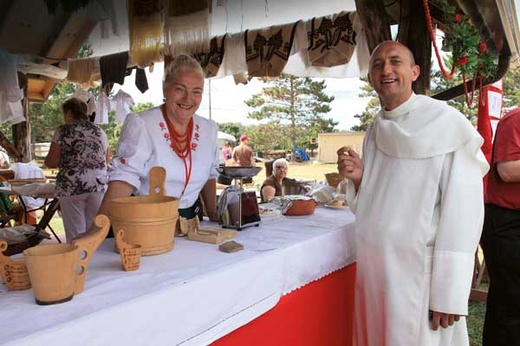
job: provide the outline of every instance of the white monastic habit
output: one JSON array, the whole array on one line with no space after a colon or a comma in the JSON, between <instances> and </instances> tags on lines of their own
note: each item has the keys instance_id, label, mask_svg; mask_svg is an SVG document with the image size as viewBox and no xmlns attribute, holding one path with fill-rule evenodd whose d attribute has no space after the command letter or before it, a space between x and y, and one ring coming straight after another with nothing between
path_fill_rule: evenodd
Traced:
<instances>
[{"instance_id":1,"label":"white monastic habit","mask_svg":"<svg viewBox=\"0 0 520 346\"><path fill-rule=\"evenodd\" d=\"M354 341L355 346L390 346L469 345L464 316L451 327L432 330L429 318L429 310L467 316L467 306L472 280L475 253L481 232L484 212L482 179L489 166L480 150L483 139L462 114L444 103L425 96L412 94L409 100L392 111L380 111L366 134L363 150L364 176L358 191L349 182L348 203L356 215L357 231L357 272Z\"/></svg>"}]
</instances>

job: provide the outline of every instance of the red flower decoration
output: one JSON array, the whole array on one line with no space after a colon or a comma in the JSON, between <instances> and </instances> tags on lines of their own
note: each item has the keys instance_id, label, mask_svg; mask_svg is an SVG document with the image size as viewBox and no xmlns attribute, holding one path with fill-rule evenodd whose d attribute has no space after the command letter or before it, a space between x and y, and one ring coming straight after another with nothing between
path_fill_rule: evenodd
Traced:
<instances>
[{"instance_id":1,"label":"red flower decoration","mask_svg":"<svg viewBox=\"0 0 520 346\"><path fill-rule=\"evenodd\" d=\"M487 50L487 44L484 42L480 42L478 48L480 53L485 53Z\"/></svg>"},{"instance_id":2,"label":"red flower decoration","mask_svg":"<svg viewBox=\"0 0 520 346\"><path fill-rule=\"evenodd\" d=\"M197 139L200 137L199 133L195 133L194 137Z\"/></svg>"},{"instance_id":3,"label":"red flower decoration","mask_svg":"<svg viewBox=\"0 0 520 346\"><path fill-rule=\"evenodd\" d=\"M169 133L164 133L163 137L164 135L164 138L169 139L170 136Z\"/></svg>"},{"instance_id":4,"label":"red flower decoration","mask_svg":"<svg viewBox=\"0 0 520 346\"><path fill-rule=\"evenodd\" d=\"M197 123L195 126L196 130L199 130L200 127Z\"/></svg>"},{"instance_id":5,"label":"red flower decoration","mask_svg":"<svg viewBox=\"0 0 520 346\"><path fill-rule=\"evenodd\" d=\"M463 66L467 64L468 62L468 57L466 56L462 56L464 57L460 57L457 61L457 66Z\"/></svg>"},{"instance_id":6,"label":"red flower decoration","mask_svg":"<svg viewBox=\"0 0 520 346\"><path fill-rule=\"evenodd\" d=\"M165 126L166 125L162 122L159 123L159 124L161 128L164 128Z\"/></svg>"},{"instance_id":7,"label":"red flower decoration","mask_svg":"<svg viewBox=\"0 0 520 346\"><path fill-rule=\"evenodd\" d=\"M120 158L120 162L123 164L126 164L126 160L124 158Z\"/></svg>"},{"instance_id":8,"label":"red flower decoration","mask_svg":"<svg viewBox=\"0 0 520 346\"><path fill-rule=\"evenodd\" d=\"M196 149L198 145L197 143L192 143L191 145L192 149Z\"/></svg>"},{"instance_id":9,"label":"red flower decoration","mask_svg":"<svg viewBox=\"0 0 520 346\"><path fill-rule=\"evenodd\" d=\"M454 24L455 23L460 23L462 20L462 15L460 13L456 13L453 19Z\"/></svg>"}]
</instances>

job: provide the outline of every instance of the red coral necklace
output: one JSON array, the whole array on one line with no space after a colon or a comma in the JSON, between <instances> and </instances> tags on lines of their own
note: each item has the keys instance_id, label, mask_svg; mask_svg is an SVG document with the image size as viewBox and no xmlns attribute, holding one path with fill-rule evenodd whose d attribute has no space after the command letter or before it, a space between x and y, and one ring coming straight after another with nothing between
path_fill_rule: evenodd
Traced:
<instances>
[{"instance_id":1,"label":"red coral necklace","mask_svg":"<svg viewBox=\"0 0 520 346\"><path fill-rule=\"evenodd\" d=\"M168 130L170 134L170 146L175 153L183 162L185 174L185 179L183 189L181 193L181 197L183 196L191 178L192 168L192 159L191 140L193 132L193 118L190 119L187 130L183 134L179 134L174 128L173 124L167 115L164 103L161 107L161 111L164 119L167 125Z\"/></svg>"}]
</instances>

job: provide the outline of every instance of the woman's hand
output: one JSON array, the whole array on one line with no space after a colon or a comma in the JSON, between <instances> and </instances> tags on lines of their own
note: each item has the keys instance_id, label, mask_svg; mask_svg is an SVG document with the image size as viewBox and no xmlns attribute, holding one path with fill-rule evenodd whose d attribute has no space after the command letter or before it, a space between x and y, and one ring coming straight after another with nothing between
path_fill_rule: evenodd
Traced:
<instances>
[{"instance_id":1,"label":"woman's hand","mask_svg":"<svg viewBox=\"0 0 520 346\"><path fill-rule=\"evenodd\" d=\"M211 211L213 212L208 212L207 215L210 221L215 222L219 222L219 217L217 212L215 211Z\"/></svg>"},{"instance_id":2,"label":"woman's hand","mask_svg":"<svg viewBox=\"0 0 520 346\"><path fill-rule=\"evenodd\" d=\"M352 180L357 190L358 189L362 179L364 170L363 164L358 154L354 150L349 147L343 147L337 150L338 158L337 162L338 170L339 174L343 177Z\"/></svg>"}]
</instances>

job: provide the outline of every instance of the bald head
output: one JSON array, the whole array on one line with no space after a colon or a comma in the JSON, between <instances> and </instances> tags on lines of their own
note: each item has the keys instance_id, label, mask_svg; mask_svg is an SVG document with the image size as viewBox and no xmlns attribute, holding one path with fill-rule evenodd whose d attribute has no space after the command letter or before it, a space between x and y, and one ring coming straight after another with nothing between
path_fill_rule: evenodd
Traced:
<instances>
[{"instance_id":1,"label":"bald head","mask_svg":"<svg viewBox=\"0 0 520 346\"><path fill-rule=\"evenodd\" d=\"M412 66L416 65L415 60L413 54L410 49L401 43L400 43L396 41L387 40L389 41L384 41L376 46L371 55L370 60L370 66L372 66L373 61L375 57L377 57L379 51L383 48L389 45L392 45L397 46L403 49L406 54L407 54Z\"/></svg>"}]
</instances>

